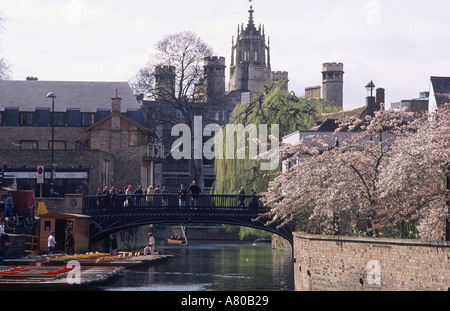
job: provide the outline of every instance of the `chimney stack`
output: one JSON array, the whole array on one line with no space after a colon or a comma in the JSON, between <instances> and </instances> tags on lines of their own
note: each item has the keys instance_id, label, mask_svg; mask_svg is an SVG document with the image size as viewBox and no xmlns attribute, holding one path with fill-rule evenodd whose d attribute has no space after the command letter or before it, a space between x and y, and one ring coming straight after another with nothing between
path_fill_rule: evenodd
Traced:
<instances>
[{"instance_id":1,"label":"chimney stack","mask_svg":"<svg viewBox=\"0 0 450 311\"><path fill-rule=\"evenodd\" d=\"M375 110L373 111L378 111L381 109L381 105L384 104L385 104L385 89L383 88L378 88L376 89L376 93L375 108L374 106Z\"/></svg>"},{"instance_id":2,"label":"chimney stack","mask_svg":"<svg viewBox=\"0 0 450 311\"><path fill-rule=\"evenodd\" d=\"M121 113L121 99L118 95L118 89L115 89L114 94L114 98L112 98L112 113L118 112L116 113Z\"/></svg>"}]
</instances>

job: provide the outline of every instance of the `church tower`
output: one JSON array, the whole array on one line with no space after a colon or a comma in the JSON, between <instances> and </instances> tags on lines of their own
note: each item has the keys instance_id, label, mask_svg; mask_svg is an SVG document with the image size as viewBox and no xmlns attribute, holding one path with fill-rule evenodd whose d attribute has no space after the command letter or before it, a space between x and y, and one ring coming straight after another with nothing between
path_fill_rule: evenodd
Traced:
<instances>
[{"instance_id":1,"label":"church tower","mask_svg":"<svg viewBox=\"0 0 450 311\"><path fill-rule=\"evenodd\" d=\"M266 40L264 30L260 25L257 29L254 23L253 14L254 13L253 6L250 6L248 24L245 29L243 24L238 27L236 44L232 39L232 50L230 72L229 91L254 91L263 87L271 78L270 51L270 41L266 45Z\"/></svg>"}]
</instances>

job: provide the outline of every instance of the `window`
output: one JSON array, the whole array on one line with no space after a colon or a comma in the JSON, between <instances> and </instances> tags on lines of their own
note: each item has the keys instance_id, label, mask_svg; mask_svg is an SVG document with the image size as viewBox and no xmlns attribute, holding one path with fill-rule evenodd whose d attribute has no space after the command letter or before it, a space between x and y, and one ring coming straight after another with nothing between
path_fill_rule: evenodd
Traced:
<instances>
[{"instance_id":1,"label":"window","mask_svg":"<svg viewBox=\"0 0 450 311\"><path fill-rule=\"evenodd\" d=\"M55 112L54 115L54 125L57 126L64 126L65 124L65 113L63 112Z\"/></svg>"},{"instance_id":2,"label":"window","mask_svg":"<svg viewBox=\"0 0 450 311\"><path fill-rule=\"evenodd\" d=\"M34 112L21 112L20 115L21 121L21 125L29 126L33 126L34 124Z\"/></svg>"},{"instance_id":3,"label":"window","mask_svg":"<svg viewBox=\"0 0 450 311\"><path fill-rule=\"evenodd\" d=\"M51 231L51 221L45 221L44 226L44 231L49 232Z\"/></svg>"},{"instance_id":4,"label":"window","mask_svg":"<svg viewBox=\"0 0 450 311\"><path fill-rule=\"evenodd\" d=\"M19 108L4 108L3 117L3 125L10 126L16 126L20 125L20 117Z\"/></svg>"},{"instance_id":5,"label":"window","mask_svg":"<svg viewBox=\"0 0 450 311\"><path fill-rule=\"evenodd\" d=\"M129 146L138 146L138 135L137 131L130 131L129 134Z\"/></svg>"},{"instance_id":6,"label":"window","mask_svg":"<svg viewBox=\"0 0 450 311\"><path fill-rule=\"evenodd\" d=\"M50 108L36 108L35 113L35 125L40 126L50 126L51 124L50 120L51 116Z\"/></svg>"},{"instance_id":7,"label":"window","mask_svg":"<svg viewBox=\"0 0 450 311\"><path fill-rule=\"evenodd\" d=\"M20 144L20 148L22 149L33 150L38 149L38 141L21 141Z\"/></svg>"},{"instance_id":8,"label":"window","mask_svg":"<svg viewBox=\"0 0 450 311\"><path fill-rule=\"evenodd\" d=\"M82 113L82 126L89 126L95 123L95 113Z\"/></svg>"},{"instance_id":9,"label":"window","mask_svg":"<svg viewBox=\"0 0 450 311\"><path fill-rule=\"evenodd\" d=\"M213 187L215 180L214 178L205 178L204 181L204 188L209 188Z\"/></svg>"},{"instance_id":10,"label":"window","mask_svg":"<svg viewBox=\"0 0 450 311\"><path fill-rule=\"evenodd\" d=\"M54 141L54 149L56 150L60 149L58 150L65 150L66 148L66 141ZM52 141L49 141L48 144L48 148L51 149L52 147Z\"/></svg>"},{"instance_id":11,"label":"window","mask_svg":"<svg viewBox=\"0 0 450 311\"><path fill-rule=\"evenodd\" d=\"M250 52L248 51L244 51L244 61L249 61L250 59Z\"/></svg>"},{"instance_id":12,"label":"window","mask_svg":"<svg viewBox=\"0 0 450 311\"><path fill-rule=\"evenodd\" d=\"M66 110L66 126L70 126L77 127L81 126L81 113L80 109L78 109L70 108Z\"/></svg>"},{"instance_id":13,"label":"window","mask_svg":"<svg viewBox=\"0 0 450 311\"><path fill-rule=\"evenodd\" d=\"M76 146L74 147L78 150L87 150L88 148L88 146L80 141L76 141Z\"/></svg>"}]
</instances>

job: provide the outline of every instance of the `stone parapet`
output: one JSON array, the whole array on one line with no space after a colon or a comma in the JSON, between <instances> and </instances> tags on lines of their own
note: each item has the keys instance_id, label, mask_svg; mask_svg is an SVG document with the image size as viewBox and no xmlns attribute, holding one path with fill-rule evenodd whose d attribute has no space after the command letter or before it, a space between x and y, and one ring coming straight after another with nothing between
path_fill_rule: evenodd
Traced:
<instances>
[{"instance_id":1,"label":"stone parapet","mask_svg":"<svg viewBox=\"0 0 450 311\"><path fill-rule=\"evenodd\" d=\"M435 291L446 291L450 289L450 242L430 242L418 240L332 236L321 236L302 233L294 233L294 268L295 288L299 291Z\"/></svg>"}]
</instances>

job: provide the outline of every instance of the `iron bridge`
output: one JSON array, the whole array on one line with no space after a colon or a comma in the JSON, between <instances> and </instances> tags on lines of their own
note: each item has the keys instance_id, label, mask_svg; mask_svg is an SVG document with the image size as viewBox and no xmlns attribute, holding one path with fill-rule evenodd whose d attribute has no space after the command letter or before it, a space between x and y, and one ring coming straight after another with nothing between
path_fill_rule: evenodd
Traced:
<instances>
[{"instance_id":1,"label":"iron bridge","mask_svg":"<svg viewBox=\"0 0 450 311\"><path fill-rule=\"evenodd\" d=\"M102 196L88 196L84 198L83 209L83 214L90 216L90 239L94 240L104 238L114 232L131 227L155 224L173 224L211 223L243 226L267 231L279 235L287 240L292 244L293 240L292 232L287 228L279 227L275 224L267 225L267 219L264 215L270 210L262 204L258 197L244 196L243 202L235 195L201 195L197 198L190 195L181 203L177 194L154 195L133 195L129 196L121 195L114 198Z\"/></svg>"}]
</instances>

